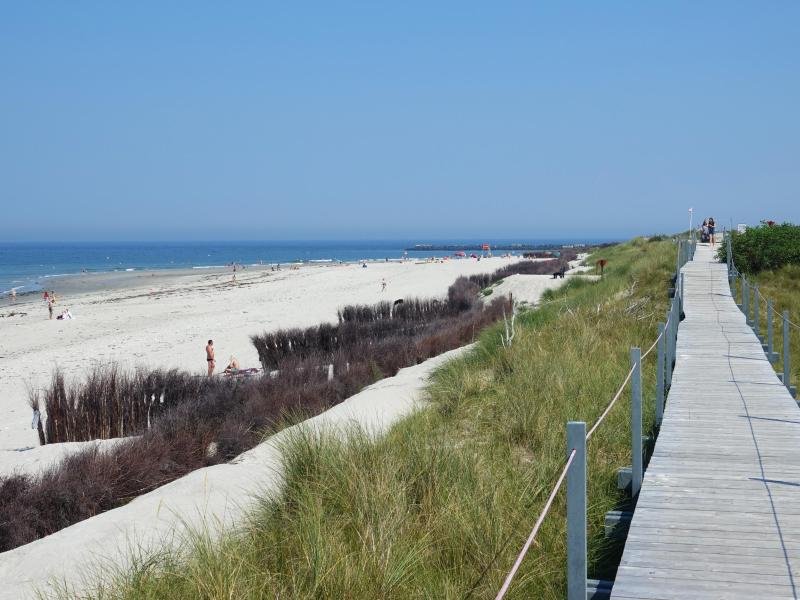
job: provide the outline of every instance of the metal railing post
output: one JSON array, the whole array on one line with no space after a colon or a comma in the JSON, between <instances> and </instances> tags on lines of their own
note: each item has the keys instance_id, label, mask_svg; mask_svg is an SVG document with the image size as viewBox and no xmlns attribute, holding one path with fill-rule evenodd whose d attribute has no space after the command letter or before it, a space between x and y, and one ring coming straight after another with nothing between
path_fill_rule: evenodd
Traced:
<instances>
[{"instance_id":1,"label":"metal railing post","mask_svg":"<svg viewBox=\"0 0 800 600\"><path fill-rule=\"evenodd\" d=\"M666 389L671 383L671 360L670 360L672 344L673 343L671 334L672 330L672 323L671 319L672 315L671 307L666 313L667 324L666 329L666 343L665 366L665 395L666 393Z\"/></svg>"},{"instance_id":2,"label":"metal railing post","mask_svg":"<svg viewBox=\"0 0 800 600\"><path fill-rule=\"evenodd\" d=\"M758 283L754 285L753 292L753 329L756 337L760 337L760 320L759 309L760 303Z\"/></svg>"},{"instance_id":3,"label":"metal railing post","mask_svg":"<svg viewBox=\"0 0 800 600\"><path fill-rule=\"evenodd\" d=\"M774 327L773 323L774 315L774 311L771 299L767 299L767 351L768 359L772 362L774 346Z\"/></svg>"},{"instance_id":4,"label":"metal railing post","mask_svg":"<svg viewBox=\"0 0 800 600\"><path fill-rule=\"evenodd\" d=\"M675 323L676 319L675 314L675 302L674 299L667 314L669 321L667 341L667 352L666 379L668 386L671 386L673 367L673 360L675 355L676 339L675 330L676 332Z\"/></svg>"},{"instance_id":5,"label":"metal railing post","mask_svg":"<svg viewBox=\"0 0 800 600\"><path fill-rule=\"evenodd\" d=\"M743 276L742 281L742 309L745 316L747 325L751 325L749 303L749 283Z\"/></svg>"},{"instance_id":6,"label":"metal railing post","mask_svg":"<svg viewBox=\"0 0 800 600\"><path fill-rule=\"evenodd\" d=\"M685 273L681 271L680 278L680 304L682 310L684 305L685 299Z\"/></svg>"},{"instance_id":7,"label":"metal railing post","mask_svg":"<svg viewBox=\"0 0 800 600\"><path fill-rule=\"evenodd\" d=\"M789 314L788 310L784 310L782 315L783 325L783 383L787 389L790 389L790 371L791 367L790 352L790 341L789 318Z\"/></svg>"},{"instance_id":8,"label":"metal railing post","mask_svg":"<svg viewBox=\"0 0 800 600\"><path fill-rule=\"evenodd\" d=\"M587 595L586 589L587 583L587 505L586 482L586 424L582 422L567 422L567 457L574 448L575 456L567 474L567 600L585 600Z\"/></svg>"},{"instance_id":9,"label":"metal railing post","mask_svg":"<svg viewBox=\"0 0 800 600\"><path fill-rule=\"evenodd\" d=\"M656 392L655 413L656 425L660 427L663 417L665 396L664 392L665 388L665 363L666 333L664 323L658 323L658 332L659 338L657 343L656 384Z\"/></svg>"},{"instance_id":10,"label":"metal railing post","mask_svg":"<svg viewBox=\"0 0 800 600\"><path fill-rule=\"evenodd\" d=\"M728 276L730 281L732 275L732 253L731 238L729 233L726 237L727 260Z\"/></svg>"},{"instance_id":11,"label":"metal railing post","mask_svg":"<svg viewBox=\"0 0 800 600\"><path fill-rule=\"evenodd\" d=\"M639 348L633 347L630 351L630 359L633 370L631 381L631 426L632 446L631 496L636 497L642 485L643 473L642 430L642 406L641 383L641 352Z\"/></svg>"}]
</instances>

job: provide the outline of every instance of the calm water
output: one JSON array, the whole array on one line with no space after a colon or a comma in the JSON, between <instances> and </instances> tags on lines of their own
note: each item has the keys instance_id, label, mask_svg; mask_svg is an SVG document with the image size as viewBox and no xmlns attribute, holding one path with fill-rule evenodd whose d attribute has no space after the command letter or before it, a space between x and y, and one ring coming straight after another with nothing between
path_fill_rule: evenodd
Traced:
<instances>
[{"instance_id":1,"label":"calm water","mask_svg":"<svg viewBox=\"0 0 800 600\"><path fill-rule=\"evenodd\" d=\"M0 294L7 294L14 287L18 294L39 290L54 283L50 278L79 273L83 270L90 272L185 268L207 268L236 262L244 265L317 261L348 261L394 259L402 258L404 248L420 243L454 244L459 243L505 243L510 242L559 245L576 242L596 242L604 240L542 240L441 240L329 242L298 241L294 242L165 242L85 243L28 243L0 244ZM444 252L409 252L409 257L443 256Z\"/></svg>"}]
</instances>

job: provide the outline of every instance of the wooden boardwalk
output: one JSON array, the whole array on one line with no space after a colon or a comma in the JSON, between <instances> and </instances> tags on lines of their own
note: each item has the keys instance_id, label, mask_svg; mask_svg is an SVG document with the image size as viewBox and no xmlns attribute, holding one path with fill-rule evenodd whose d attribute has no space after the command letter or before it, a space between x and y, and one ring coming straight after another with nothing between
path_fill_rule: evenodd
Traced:
<instances>
[{"instance_id":1,"label":"wooden boardwalk","mask_svg":"<svg viewBox=\"0 0 800 600\"><path fill-rule=\"evenodd\" d=\"M728 286L726 265L716 263L708 246L698 246L694 259L684 267L686 292L684 302L685 318L678 333L676 366L655 451L647 468L611 597L615 599L648 599L797 598L800 587L800 408L776 376L757 338L733 300Z\"/></svg>"}]
</instances>

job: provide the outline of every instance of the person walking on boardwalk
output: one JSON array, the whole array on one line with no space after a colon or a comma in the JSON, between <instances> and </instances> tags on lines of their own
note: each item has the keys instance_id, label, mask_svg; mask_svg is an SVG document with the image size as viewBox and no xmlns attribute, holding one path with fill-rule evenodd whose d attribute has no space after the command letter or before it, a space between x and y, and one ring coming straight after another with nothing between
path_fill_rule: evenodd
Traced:
<instances>
[{"instance_id":1,"label":"person walking on boardwalk","mask_svg":"<svg viewBox=\"0 0 800 600\"><path fill-rule=\"evenodd\" d=\"M711 246L715 246L715 222L713 217L708 217L708 230L710 241Z\"/></svg>"},{"instance_id":2,"label":"person walking on boardwalk","mask_svg":"<svg viewBox=\"0 0 800 600\"><path fill-rule=\"evenodd\" d=\"M211 377L213 373L215 366L215 353L214 349L213 340L209 339L206 348L205 348L207 356L208 376Z\"/></svg>"}]
</instances>

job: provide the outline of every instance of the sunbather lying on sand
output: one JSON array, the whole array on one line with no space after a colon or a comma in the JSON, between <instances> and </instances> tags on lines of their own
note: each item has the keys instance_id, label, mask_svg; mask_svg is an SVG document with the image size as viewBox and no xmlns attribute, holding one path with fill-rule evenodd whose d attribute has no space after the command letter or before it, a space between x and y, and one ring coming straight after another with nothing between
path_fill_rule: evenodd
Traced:
<instances>
[{"instance_id":1,"label":"sunbather lying on sand","mask_svg":"<svg viewBox=\"0 0 800 600\"><path fill-rule=\"evenodd\" d=\"M240 365L237 359L232 355L229 360L229 364L225 367L224 373L228 374L237 373L240 369Z\"/></svg>"}]
</instances>

